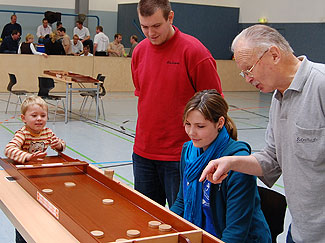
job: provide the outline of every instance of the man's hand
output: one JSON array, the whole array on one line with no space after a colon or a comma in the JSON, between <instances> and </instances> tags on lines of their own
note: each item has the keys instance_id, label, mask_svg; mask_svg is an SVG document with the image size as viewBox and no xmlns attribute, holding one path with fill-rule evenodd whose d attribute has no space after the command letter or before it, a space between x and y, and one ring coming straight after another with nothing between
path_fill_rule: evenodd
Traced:
<instances>
[{"instance_id":1,"label":"man's hand","mask_svg":"<svg viewBox=\"0 0 325 243\"><path fill-rule=\"evenodd\" d=\"M220 184L227 176L230 169L230 163L229 159L232 157L225 157L210 161L209 163L203 171L199 180L201 183L205 179L209 180L212 183L216 184Z\"/></svg>"}]
</instances>

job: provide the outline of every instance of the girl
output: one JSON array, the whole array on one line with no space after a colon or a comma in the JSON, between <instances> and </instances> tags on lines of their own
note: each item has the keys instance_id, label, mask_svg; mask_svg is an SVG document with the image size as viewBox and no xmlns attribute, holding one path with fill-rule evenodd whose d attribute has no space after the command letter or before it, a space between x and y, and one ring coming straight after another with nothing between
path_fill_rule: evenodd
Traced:
<instances>
[{"instance_id":1,"label":"girl","mask_svg":"<svg viewBox=\"0 0 325 243\"><path fill-rule=\"evenodd\" d=\"M34 35L33 35L29 33L26 36L26 41L21 43L19 46L18 50L18 54L31 54L42 55L47 57L47 55L46 53L38 52L36 50L33 43L34 41Z\"/></svg>"},{"instance_id":2,"label":"girl","mask_svg":"<svg viewBox=\"0 0 325 243\"><path fill-rule=\"evenodd\" d=\"M247 143L237 141L237 132L235 124L227 114L228 110L228 105L226 102L216 90L205 90L195 94L187 104L184 111L183 120L185 126L185 130L191 140L184 144L181 156L181 180L179 192L176 200L174 204L170 209L174 212L219 238L225 242L230 243L258 242L265 243L271 242L271 235L266 221L260 207L260 199L257 188L256 181L256 177L237 172L230 171L221 184L211 184L209 181L199 182L200 175L210 160L224 156L237 155L247 155L251 152L250 147Z\"/></svg>"}]
</instances>

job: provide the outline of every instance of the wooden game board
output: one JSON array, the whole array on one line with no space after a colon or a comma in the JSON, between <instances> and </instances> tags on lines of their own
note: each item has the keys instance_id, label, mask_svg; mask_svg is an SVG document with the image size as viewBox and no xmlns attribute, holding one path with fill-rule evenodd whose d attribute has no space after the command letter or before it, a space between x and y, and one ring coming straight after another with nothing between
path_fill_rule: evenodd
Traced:
<instances>
[{"instance_id":1,"label":"wooden game board","mask_svg":"<svg viewBox=\"0 0 325 243\"><path fill-rule=\"evenodd\" d=\"M209 243L221 241L202 230L144 196L115 180L110 179L102 173L85 162L73 159L63 154L56 156L50 156L39 162L27 163L22 166L9 159L0 159L0 165L35 199L45 208L69 231L81 242L115 242L116 239L122 238L127 239L125 242L175 243L180 242ZM172 226L171 232L164 232L148 227L148 222L153 220L158 221ZM131 229L140 230L140 236L136 238L128 237L126 232ZM98 238L89 233L94 230L98 230L104 232L104 237ZM113 205L106 205L101 201L106 198L114 199ZM41 191L44 189L51 189L54 191L49 195ZM64 182L72 182L76 185L72 187L66 187Z\"/></svg>"}]
</instances>

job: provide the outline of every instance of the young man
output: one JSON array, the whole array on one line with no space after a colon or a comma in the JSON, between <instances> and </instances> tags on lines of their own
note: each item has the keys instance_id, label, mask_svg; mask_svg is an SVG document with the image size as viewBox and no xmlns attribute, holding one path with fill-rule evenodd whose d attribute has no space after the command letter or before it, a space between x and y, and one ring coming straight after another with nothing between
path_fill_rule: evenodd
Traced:
<instances>
[{"instance_id":1,"label":"young man","mask_svg":"<svg viewBox=\"0 0 325 243\"><path fill-rule=\"evenodd\" d=\"M48 24L48 20L45 18L43 18L42 23L42 25L38 26L37 31L37 33L36 34L39 39L38 38L38 43L42 43L42 45L47 38L48 40L49 35L52 31L51 25L50 27Z\"/></svg>"},{"instance_id":2,"label":"young man","mask_svg":"<svg viewBox=\"0 0 325 243\"><path fill-rule=\"evenodd\" d=\"M71 45L71 48L72 54L76 56L83 52L83 45L81 41L79 39L78 35L74 35L72 40L70 41Z\"/></svg>"},{"instance_id":3,"label":"young man","mask_svg":"<svg viewBox=\"0 0 325 243\"><path fill-rule=\"evenodd\" d=\"M138 42L138 37L136 35L132 35L130 38L131 47L129 52L127 56L128 57L132 57L132 54L134 49L137 45L138 44L137 40Z\"/></svg>"},{"instance_id":4,"label":"young man","mask_svg":"<svg viewBox=\"0 0 325 243\"><path fill-rule=\"evenodd\" d=\"M78 35L80 41L82 42L83 46L89 45L92 53L93 49L93 43L91 39L90 38L90 33L88 28L84 26L83 27L83 22L78 20L77 22L76 20L76 26L73 31L74 36L75 35Z\"/></svg>"},{"instance_id":5,"label":"young man","mask_svg":"<svg viewBox=\"0 0 325 243\"><path fill-rule=\"evenodd\" d=\"M65 51L65 54L72 54L72 52L70 38L66 33L66 29L63 27L61 27L57 29L57 33L61 40L61 42Z\"/></svg>"},{"instance_id":6,"label":"young man","mask_svg":"<svg viewBox=\"0 0 325 243\"><path fill-rule=\"evenodd\" d=\"M4 39L6 36L10 36L14 30L17 30L22 36L22 30L21 25L17 23L17 17L14 13L11 17L11 22L5 25L2 32L1 37L4 41Z\"/></svg>"},{"instance_id":7,"label":"young man","mask_svg":"<svg viewBox=\"0 0 325 243\"><path fill-rule=\"evenodd\" d=\"M114 41L110 43L109 44L107 52L108 52L109 56L120 57L121 57L125 56L125 52L123 44L121 44L122 39L122 35L118 33L117 32L114 36Z\"/></svg>"},{"instance_id":8,"label":"young man","mask_svg":"<svg viewBox=\"0 0 325 243\"><path fill-rule=\"evenodd\" d=\"M216 63L208 50L195 38L183 33L173 25L174 14L168 0L141 0L138 5L138 14L141 27L143 32L147 38L140 42L133 52L131 69L135 90L135 95L139 97L138 104L138 117L133 157L133 165L135 181L135 189L164 206L167 198L170 207L176 199L179 187L179 164L182 146L189 139L184 130L182 122L182 115L186 104L196 91L207 89L215 89L222 94L220 80L216 68Z\"/></svg>"},{"instance_id":9,"label":"young man","mask_svg":"<svg viewBox=\"0 0 325 243\"><path fill-rule=\"evenodd\" d=\"M325 226L325 143L325 102L324 98L325 88L325 65L311 62L305 56L295 57L291 46L278 31L265 25L256 25L243 30L233 41L232 48L237 65L242 70L241 74L248 82L263 92L274 92L271 105L269 122L266 133L266 146L263 151L247 156L231 156L211 161L202 174L201 181L206 178L215 183L220 182L220 178L230 170L237 171L258 176L267 186L271 187L282 173L288 207L292 216L292 221L287 238L287 243L320 242L325 242L325 236L324 232Z\"/></svg>"},{"instance_id":10,"label":"young man","mask_svg":"<svg viewBox=\"0 0 325 243\"><path fill-rule=\"evenodd\" d=\"M106 56L106 52L108 47L109 39L103 32L103 27L101 26L97 26L96 29L96 34L94 38L94 55L97 56Z\"/></svg>"}]
</instances>

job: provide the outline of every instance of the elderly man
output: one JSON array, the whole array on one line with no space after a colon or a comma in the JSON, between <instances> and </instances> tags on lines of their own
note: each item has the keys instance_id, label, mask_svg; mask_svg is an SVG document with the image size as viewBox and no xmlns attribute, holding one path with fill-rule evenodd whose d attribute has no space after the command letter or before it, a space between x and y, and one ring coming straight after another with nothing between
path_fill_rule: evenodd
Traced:
<instances>
[{"instance_id":1,"label":"elderly man","mask_svg":"<svg viewBox=\"0 0 325 243\"><path fill-rule=\"evenodd\" d=\"M18 23L17 22L17 17L14 13L12 16L11 14L11 22L5 25L2 32L1 37L4 41L4 39L6 36L10 36L14 30L17 30L22 36L22 29L20 24Z\"/></svg>"},{"instance_id":2,"label":"elderly man","mask_svg":"<svg viewBox=\"0 0 325 243\"><path fill-rule=\"evenodd\" d=\"M216 63L207 48L197 39L181 32L177 27L173 26L174 13L168 0L140 0L138 7L138 14L141 27L146 38L137 45L133 52L131 68L135 91L135 95L139 97L138 104L138 116L135 141L133 152L133 165L135 181L135 189L146 195L160 204L165 205L167 199L169 206L173 204L177 196L180 181L179 164L183 144L189 140L182 123L182 115L186 104L196 91L207 89L216 89L222 94L220 80L216 68Z\"/></svg>"},{"instance_id":3,"label":"elderly man","mask_svg":"<svg viewBox=\"0 0 325 243\"><path fill-rule=\"evenodd\" d=\"M266 133L266 146L263 151L247 156L239 156L225 157L211 161L202 174L201 181L206 178L215 183L219 182L229 170L233 170L249 174L257 175L267 186L271 187L282 173L285 189L285 193L292 218L292 222L287 237L287 242L325 242L325 150L325 65L311 62L304 56L298 57L294 56L292 48L279 32L272 28L262 25L256 25L243 30L233 41L232 48L237 65L242 70L241 75L251 84L263 92L271 92L275 90L272 100L269 122Z\"/></svg>"},{"instance_id":4,"label":"elderly man","mask_svg":"<svg viewBox=\"0 0 325 243\"><path fill-rule=\"evenodd\" d=\"M134 49L137 45L138 44L137 40L138 42L138 37L136 35L132 35L130 38L131 47L129 52L127 56L128 57L132 57L132 52L133 54Z\"/></svg>"}]
</instances>

